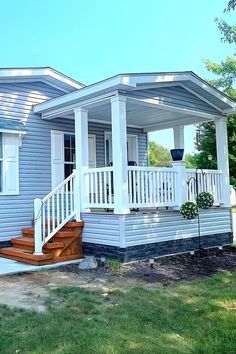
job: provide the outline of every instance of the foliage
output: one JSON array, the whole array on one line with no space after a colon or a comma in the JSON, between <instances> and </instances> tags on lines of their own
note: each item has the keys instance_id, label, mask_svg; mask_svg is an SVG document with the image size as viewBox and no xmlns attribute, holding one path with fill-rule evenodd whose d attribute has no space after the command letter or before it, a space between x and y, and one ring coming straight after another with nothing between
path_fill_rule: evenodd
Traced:
<instances>
[{"instance_id":1,"label":"foliage","mask_svg":"<svg viewBox=\"0 0 236 354\"><path fill-rule=\"evenodd\" d=\"M171 166L172 158L169 150L161 145L153 141L150 141L148 147L148 155L149 165L152 166L167 167Z\"/></svg>"},{"instance_id":2,"label":"foliage","mask_svg":"<svg viewBox=\"0 0 236 354\"><path fill-rule=\"evenodd\" d=\"M192 155L188 153L187 155L186 153L184 158L186 167L187 168L197 168L197 163L195 155Z\"/></svg>"},{"instance_id":3,"label":"foliage","mask_svg":"<svg viewBox=\"0 0 236 354\"><path fill-rule=\"evenodd\" d=\"M113 271L114 272L118 273L120 272L122 267L122 263L118 260L116 259L112 259L108 261L107 264L107 268Z\"/></svg>"},{"instance_id":4,"label":"foliage","mask_svg":"<svg viewBox=\"0 0 236 354\"><path fill-rule=\"evenodd\" d=\"M217 166L216 150L215 127L214 122L200 124L196 146L199 153L195 154L193 158L198 168L216 168ZM234 53L231 57L227 56L225 60L220 63L216 63L209 60L204 61L208 71L216 76L216 78L210 81L210 83L227 94L233 99L236 100L236 90L234 87L236 80L236 54ZM228 118L228 131L229 153L230 181L232 186L236 187L236 115L230 115ZM236 45L236 26L227 24L224 20L215 19L222 36L221 41L235 45ZM226 11L234 10L236 1L229 1ZM212 161L209 161L208 156L212 155Z\"/></svg>"},{"instance_id":5,"label":"foliage","mask_svg":"<svg viewBox=\"0 0 236 354\"><path fill-rule=\"evenodd\" d=\"M224 11L224 12L228 12L235 9L236 7L236 0L229 0L228 4L225 10Z\"/></svg>"},{"instance_id":6,"label":"foliage","mask_svg":"<svg viewBox=\"0 0 236 354\"><path fill-rule=\"evenodd\" d=\"M193 202L186 202L181 206L180 211L181 215L186 219L195 219L198 214L198 209L197 205Z\"/></svg>"},{"instance_id":7,"label":"foliage","mask_svg":"<svg viewBox=\"0 0 236 354\"><path fill-rule=\"evenodd\" d=\"M198 195L197 200L197 206L200 208L204 209L208 209L208 208L213 206L214 200L213 196L210 193L206 192L202 192Z\"/></svg>"},{"instance_id":8,"label":"foliage","mask_svg":"<svg viewBox=\"0 0 236 354\"><path fill-rule=\"evenodd\" d=\"M144 354L155 353L178 354L195 354L204 353L211 354L236 352L235 297L236 272L222 272L207 279L188 282L179 282L163 287L148 284L147 288L139 287L133 287L134 281L127 278L127 286L119 285L120 290L114 290L106 291L106 295L93 289L89 291L76 287L69 287L55 290L51 292L51 306L44 312L11 309L5 306L0 306L0 353L4 354L21 353L49 354L53 353L62 354L77 353L90 354L126 354L131 353Z\"/></svg>"}]
</instances>

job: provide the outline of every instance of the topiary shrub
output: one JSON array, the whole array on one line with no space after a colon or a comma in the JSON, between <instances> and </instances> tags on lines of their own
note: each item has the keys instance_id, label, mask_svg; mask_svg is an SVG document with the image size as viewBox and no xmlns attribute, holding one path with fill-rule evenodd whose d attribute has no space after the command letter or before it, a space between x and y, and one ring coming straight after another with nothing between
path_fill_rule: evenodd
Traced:
<instances>
[{"instance_id":1,"label":"topiary shrub","mask_svg":"<svg viewBox=\"0 0 236 354\"><path fill-rule=\"evenodd\" d=\"M198 206L193 202L186 202L181 206L180 211L181 215L186 219L195 219L198 214Z\"/></svg>"},{"instance_id":2,"label":"topiary shrub","mask_svg":"<svg viewBox=\"0 0 236 354\"><path fill-rule=\"evenodd\" d=\"M208 209L208 208L213 206L214 200L213 196L208 192L201 192L198 196L196 202L198 207L204 209Z\"/></svg>"}]
</instances>

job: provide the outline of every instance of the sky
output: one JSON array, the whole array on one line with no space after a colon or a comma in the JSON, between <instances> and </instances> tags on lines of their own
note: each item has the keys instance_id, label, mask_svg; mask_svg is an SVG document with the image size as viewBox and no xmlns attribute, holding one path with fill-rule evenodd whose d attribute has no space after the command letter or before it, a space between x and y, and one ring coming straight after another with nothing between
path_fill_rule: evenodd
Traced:
<instances>
[{"instance_id":1,"label":"sky","mask_svg":"<svg viewBox=\"0 0 236 354\"><path fill-rule=\"evenodd\" d=\"M0 37L1 48L0 67L50 66L79 81L88 84L101 80L119 73L136 72L171 71L192 70L204 78L209 78L209 74L204 67L203 59L207 58L220 63L227 55L232 55L233 49L229 45L221 43L219 29L214 21L215 17L226 19L229 23L234 21L235 14L222 14L228 0L118 0L44 0L38 1L24 0L1 1L1 6ZM172 132L163 132L152 133L150 137L168 148L173 148ZM193 127L188 127L185 132L186 152L192 152L194 148L193 142L194 132Z\"/></svg>"}]
</instances>

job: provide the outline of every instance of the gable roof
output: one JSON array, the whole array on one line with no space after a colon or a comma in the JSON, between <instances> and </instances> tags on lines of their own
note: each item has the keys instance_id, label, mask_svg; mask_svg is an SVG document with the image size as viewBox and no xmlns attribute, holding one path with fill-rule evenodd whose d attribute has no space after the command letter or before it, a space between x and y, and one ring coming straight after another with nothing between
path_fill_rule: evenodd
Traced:
<instances>
[{"instance_id":1,"label":"gable roof","mask_svg":"<svg viewBox=\"0 0 236 354\"><path fill-rule=\"evenodd\" d=\"M34 106L34 111L37 113L43 113L52 110L59 109L63 107L79 104L86 100L109 92L120 91L124 92L126 94L139 90L145 90L149 88L154 88L170 86L181 86L213 107L222 115L226 115L229 113L234 113L236 109L236 103L225 94L214 87L191 71L184 71L182 72L166 72L144 73L136 73L120 74L82 88L82 89L67 94L57 98L52 99Z\"/></svg>"},{"instance_id":2,"label":"gable roof","mask_svg":"<svg viewBox=\"0 0 236 354\"><path fill-rule=\"evenodd\" d=\"M65 93L69 93L82 88L86 86L85 85L61 73L50 67L30 67L26 68L0 68L0 83L23 82L30 82L41 81L62 91Z\"/></svg>"}]
</instances>

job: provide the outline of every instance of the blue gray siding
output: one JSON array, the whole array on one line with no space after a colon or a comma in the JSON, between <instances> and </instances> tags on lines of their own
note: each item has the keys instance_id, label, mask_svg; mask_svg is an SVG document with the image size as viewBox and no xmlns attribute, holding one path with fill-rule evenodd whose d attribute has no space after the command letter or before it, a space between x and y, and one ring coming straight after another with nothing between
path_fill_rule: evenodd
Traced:
<instances>
[{"instance_id":1,"label":"blue gray siding","mask_svg":"<svg viewBox=\"0 0 236 354\"><path fill-rule=\"evenodd\" d=\"M139 90L133 91L128 93L128 96L133 98L144 99L148 98L157 99L161 100L164 103L174 107L178 107L190 109L212 114L219 114L219 111L190 92L179 86L174 86L172 87L166 87L154 89Z\"/></svg>"},{"instance_id":2,"label":"blue gray siding","mask_svg":"<svg viewBox=\"0 0 236 354\"><path fill-rule=\"evenodd\" d=\"M148 244L153 244L175 240L198 238L198 228L197 219L189 220L184 220L178 211L144 212L132 213L126 216L112 215L108 213L86 213L81 215L85 222L85 226L83 230L83 242L90 243L123 247L130 247ZM231 214L231 209L223 208L212 208L208 210L200 212L200 228L202 237L211 235L232 233Z\"/></svg>"},{"instance_id":3,"label":"blue gray siding","mask_svg":"<svg viewBox=\"0 0 236 354\"><path fill-rule=\"evenodd\" d=\"M36 198L42 198L51 191L51 130L57 130L69 132L74 132L74 124L73 120L65 119L56 119L48 121L42 120L39 115L32 114L32 105L58 96L62 94L60 91L43 83L37 82L33 83L0 84L0 118L19 120L25 123L27 133L22 140L22 145L19 150L20 172L20 196L6 196L0 195L0 241L8 240L12 237L20 235L21 228L26 227L30 227L33 217L33 200ZM102 125L95 123L89 123L89 133L96 134L97 156L97 167L104 166L104 129L109 131L110 125ZM139 135L140 164L146 163L146 135L140 130L128 129L130 133Z\"/></svg>"}]
</instances>

